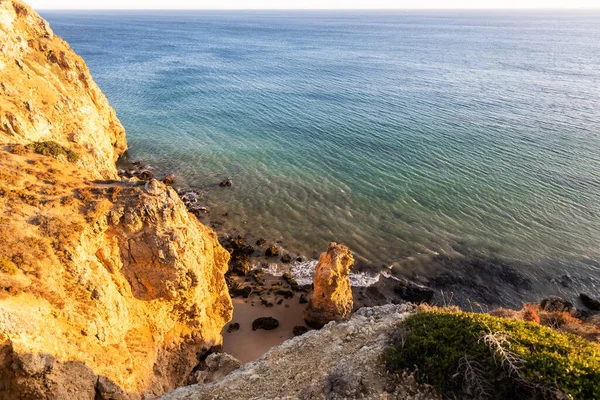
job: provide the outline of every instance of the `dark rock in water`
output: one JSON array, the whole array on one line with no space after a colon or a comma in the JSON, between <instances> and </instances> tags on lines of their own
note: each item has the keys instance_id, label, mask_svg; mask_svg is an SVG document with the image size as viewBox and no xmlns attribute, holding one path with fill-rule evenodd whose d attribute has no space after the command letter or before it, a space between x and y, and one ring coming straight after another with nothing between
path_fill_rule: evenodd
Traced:
<instances>
[{"instance_id":1,"label":"dark rock in water","mask_svg":"<svg viewBox=\"0 0 600 400\"><path fill-rule=\"evenodd\" d=\"M286 272L282 274L282 279L287 282L289 282L289 280L293 279L293 275L289 272Z\"/></svg>"},{"instance_id":2,"label":"dark rock in water","mask_svg":"<svg viewBox=\"0 0 600 400\"><path fill-rule=\"evenodd\" d=\"M164 177L163 183L165 183L167 185L173 185L175 181L174 177L171 175Z\"/></svg>"},{"instance_id":3,"label":"dark rock in water","mask_svg":"<svg viewBox=\"0 0 600 400\"><path fill-rule=\"evenodd\" d=\"M250 257L245 254L239 254L232 256L229 265L229 272L234 273L241 276L245 275L249 273L251 269L250 261Z\"/></svg>"},{"instance_id":4,"label":"dark rock in water","mask_svg":"<svg viewBox=\"0 0 600 400\"><path fill-rule=\"evenodd\" d=\"M284 299L281 299L277 301L277 304L280 305L282 304Z\"/></svg>"},{"instance_id":5,"label":"dark rock in water","mask_svg":"<svg viewBox=\"0 0 600 400\"><path fill-rule=\"evenodd\" d=\"M238 323L230 323L227 329L227 333L231 333L239 330L240 328L240 324Z\"/></svg>"},{"instance_id":6,"label":"dark rock in water","mask_svg":"<svg viewBox=\"0 0 600 400\"><path fill-rule=\"evenodd\" d=\"M280 289L275 292L276 295L280 295L287 299L292 298L294 295L292 291L290 290Z\"/></svg>"},{"instance_id":7,"label":"dark rock in water","mask_svg":"<svg viewBox=\"0 0 600 400\"><path fill-rule=\"evenodd\" d=\"M294 326L293 331L294 336L298 336L302 335L307 332L308 332L308 328L304 326Z\"/></svg>"},{"instance_id":8,"label":"dark rock in water","mask_svg":"<svg viewBox=\"0 0 600 400\"><path fill-rule=\"evenodd\" d=\"M300 297L299 302L300 304L304 304L308 303L308 300L306 295L304 294L303 293Z\"/></svg>"},{"instance_id":9,"label":"dark rock in water","mask_svg":"<svg viewBox=\"0 0 600 400\"><path fill-rule=\"evenodd\" d=\"M279 256L280 252L278 247L274 245L272 246L271 246L265 251L265 255L268 257L275 257Z\"/></svg>"},{"instance_id":10,"label":"dark rock in water","mask_svg":"<svg viewBox=\"0 0 600 400\"><path fill-rule=\"evenodd\" d=\"M233 248L233 252L242 253L249 255L250 255L255 252L255 247L251 245L248 245L246 241L242 238L232 238L229 242L229 247Z\"/></svg>"},{"instance_id":11,"label":"dark rock in water","mask_svg":"<svg viewBox=\"0 0 600 400\"><path fill-rule=\"evenodd\" d=\"M414 303L429 303L432 299L434 295L434 291L428 287L422 286L411 282L407 282L401 284L393 290L402 298L407 301Z\"/></svg>"},{"instance_id":12,"label":"dark rock in water","mask_svg":"<svg viewBox=\"0 0 600 400\"><path fill-rule=\"evenodd\" d=\"M289 254L285 254L281 257L281 261L284 263L290 263L292 259L290 255Z\"/></svg>"},{"instance_id":13,"label":"dark rock in water","mask_svg":"<svg viewBox=\"0 0 600 400\"><path fill-rule=\"evenodd\" d=\"M272 330L276 329L279 325L279 321L276 319L272 317L262 317L253 321L252 326L252 330L255 331L259 329L268 330Z\"/></svg>"},{"instance_id":14,"label":"dark rock in water","mask_svg":"<svg viewBox=\"0 0 600 400\"><path fill-rule=\"evenodd\" d=\"M136 166L141 166L141 161L134 161L132 164Z\"/></svg>"},{"instance_id":15,"label":"dark rock in water","mask_svg":"<svg viewBox=\"0 0 600 400\"><path fill-rule=\"evenodd\" d=\"M307 293L311 293L309 292L313 291L313 284L305 284L307 285L302 285L302 291L306 292Z\"/></svg>"},{"instance_id":16,"label":"dark rock in water","mask_svg":"<svg viewBox=\"0 0 600 400\"><path fill-rule=\"evenodd\" d=\"M580 293L580 299L582 302L584 306L593 311L600 311L600 301L582 293L581 295Z\"/></svg>"},{"instance_id":17,"label":"dark rock in water","mask_svg":"<svg viewBox=\"0 0 600 400\"><path fill-rule=\"evenodd\" d=\"M256 245L258 246L262 246L266 244L267 242L264 238L260 238L256 241Z\"/></svg>"},{"instance_id":18,"label":"dark rock in water","mask_svg":"<svg viewBox=\"0 0 600 400\"><path fill-rule=\"evenodd\" d=\"M549 297L542 299L540 303L540 307L545 311L552 312L569 312L574 309L573 304L569 301L563 298L556 296L549 296Z\"/></svg>"},{"instance_id":19,"label":"dark rock in water","mask_svg":"<svg viewBox=\"0 0 600 400\"><path fill-rule=\"evenodd\" d=\"M254 246L248 245L246 241L240 237L235 238L223 239L220 241L224 247L232 254L229 265L229 273L234 273L242 276L247 274L251 271L250 256L255 250Z\"/></svg>"},{"instance_id":20,"label":"dark rock in water","mask_svg":"<svg viewBox=\"0 0 600 400\"><path fill-rule=\"evenodd\" d=\"M229 177L228 179L224 180L219 183L219 186L224 187L231 187L232 185L232 181Z\"/></svg>"},{"instance_id":21,"label":"dark rock in water","mask_svg":"<svg viewBox=\"0 0 600 400\"><path fill-rule=\"evenodd\" d=\"M136 175L139 179L147 181L153 178L153 174L151 171L145 170L140 173Z\"/></svg>"},{"instance_id":22,"label":"dark rock in water","mask_svg":"<svg viewBox=\"0 0 600 400\"><path fill-rule=\"evenodd\" d=\"M301 257L297 257L296 261L299 262L304 262L304 258L300 256Z\"/></svg>"}]
</instances>

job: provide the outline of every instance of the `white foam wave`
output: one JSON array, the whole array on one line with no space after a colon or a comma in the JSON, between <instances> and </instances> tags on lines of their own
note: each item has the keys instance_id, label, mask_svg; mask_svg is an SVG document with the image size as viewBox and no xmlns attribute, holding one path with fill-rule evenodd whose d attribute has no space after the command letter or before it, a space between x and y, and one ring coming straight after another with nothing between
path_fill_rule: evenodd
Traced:
<instances>
[{"instance_id":1,"label":"white foam wave","mask_svg":"<svg viewBox=\"0 0 600 400\"><path fill-rule=\"evenodd\" d=\"M282 265L274 263L270 264L266 267L257 265L253 266L253 269L259 268L263 268L265 273L275 276L280 276L286 272L290 272L298 283L298 284L303 285L311 284L315 269L318 261L314 260L302 262L294 262L288 265ZM352 286L357 287L365 287L370 286L378 282L382 274L369 274L362 272L358 273L350 273L349 278Z\"/></svg>"}]
</instances>

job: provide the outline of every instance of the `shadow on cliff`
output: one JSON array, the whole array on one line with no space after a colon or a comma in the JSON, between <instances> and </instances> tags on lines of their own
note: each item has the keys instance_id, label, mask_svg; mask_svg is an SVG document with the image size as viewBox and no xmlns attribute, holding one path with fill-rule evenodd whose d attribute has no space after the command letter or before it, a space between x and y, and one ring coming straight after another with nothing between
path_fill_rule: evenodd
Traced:
<instances>
[{"instance_id":1,"label":"shadow on cliff","mask_svg":"<svg viewBox=\"0 0 600 400\"><path fill-rule=\"evenodd\" d=\"M18 353L13 350L12 345L8 344L0 348L0 400L55 398L57 399L84 400L141 400L141 395L125 391L107 377L96 375L91 368L82 362L76 361L62 361L49 354Z\"/></svg>"}]
</instances>

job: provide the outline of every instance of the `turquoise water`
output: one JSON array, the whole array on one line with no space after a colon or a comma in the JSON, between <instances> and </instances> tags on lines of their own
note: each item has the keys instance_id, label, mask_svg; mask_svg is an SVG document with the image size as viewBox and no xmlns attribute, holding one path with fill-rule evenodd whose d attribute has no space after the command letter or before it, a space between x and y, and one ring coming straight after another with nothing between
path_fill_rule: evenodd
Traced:
<instances>
[{"instance_id":1,"label":"turquoise water","mask_svg":"<svg viewBox=\"0 0 600 400\"><path fill-rule=\"evenodd\" d=\"M52 27L84 58L127 130L131 156L164 171L174 172L180 187L200 189L213 221L223 223L223 229L281 240L284 248L307 256L324 250L330 240L347 244L364 265L393 265L395 273L432 275L446 267L430 259L472 257L500 259L518 266L519 272L547 287L546 280L565 274L579 278L588 291L600 292L600 13L434 12L193 12L44 12ZM228 176L235 182L231 189L220 188L217 183Z\"/></svg>"}]
</instances>

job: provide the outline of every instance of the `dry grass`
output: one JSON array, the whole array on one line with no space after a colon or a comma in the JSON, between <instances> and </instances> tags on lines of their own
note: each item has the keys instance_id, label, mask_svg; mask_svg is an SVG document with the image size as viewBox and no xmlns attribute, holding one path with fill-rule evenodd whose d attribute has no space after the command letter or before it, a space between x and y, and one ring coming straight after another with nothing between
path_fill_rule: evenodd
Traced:
<instances>
[{"instance_id":1,"label":"dry grass","mask_svg":"<svg viewBox=\"0 0 600 400\"><path fill-rule=\"evenodd\" d=\"M600 318L589 317L562 311L544 311L538 303L526 303L521 310L511 310L502 308L498 308L490 311L491 315L504 318L532 322L549 327L558 331L570 333L583 337L589 341L600 342Z\"/></svg>"}]
</instances>

